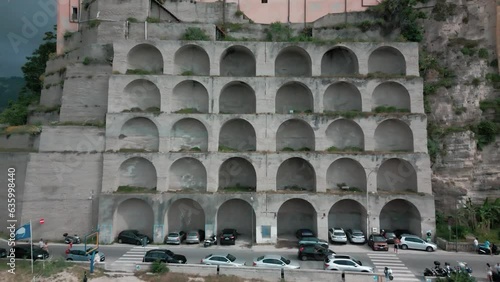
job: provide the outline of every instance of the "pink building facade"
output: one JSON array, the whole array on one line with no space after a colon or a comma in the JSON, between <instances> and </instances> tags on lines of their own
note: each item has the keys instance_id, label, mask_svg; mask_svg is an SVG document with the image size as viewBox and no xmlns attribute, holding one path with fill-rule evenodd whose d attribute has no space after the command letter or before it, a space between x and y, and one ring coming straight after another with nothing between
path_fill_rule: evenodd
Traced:
<instances>
[{"instance_id":1,"label":"pink building facade","mask_svg":"<svg viewBox=\"0 0 500 282\"><path fill-rule=\"evenodd\" d=\"M268 24L274 22L288 22L295 23L312 22L330 13L338 13L363 11L372 6L379 4L382 0L226 0L227 3L237 3L241 11L248 17L257 23ZM198 0L198 2L216 2L219 0Z\"/></svg>"},{"instance_id":2,"label":"pink building facade","mask_svg":"<svg viewBox=\"0 0 500 282\"><path fill-rule=\"evenodd\" d=\"M79 0L57 0L58 5L57 14L57 54L61 54L65 51L63 50L64 44L64 35L67 31L72 32L78 31L78 23L80 15L80 5Z\"/></svg>"}]
</instances>

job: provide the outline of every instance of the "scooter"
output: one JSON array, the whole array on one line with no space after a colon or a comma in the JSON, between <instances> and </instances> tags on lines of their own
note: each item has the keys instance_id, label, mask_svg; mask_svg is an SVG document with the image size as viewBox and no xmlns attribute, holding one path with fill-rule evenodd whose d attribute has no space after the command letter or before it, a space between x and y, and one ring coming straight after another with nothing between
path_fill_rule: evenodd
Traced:
<instances>
[{"instance_id":1,"label":"scooter","mask_svg":"<svg viewBox=\"0 0 500 282\"><path fill-rule=\"evenodd\" d=\"M204 240L204 247L208 247L212 245L217 245L217 239L216 235L212 235L212 236Z\"/></svg>"},{"instance_id":2,"label":"scooter","mask_svg":"<svg viewBox=\"0 0 500 282\"><path fill-rule=\"evenodd\" d=\"M491 254L490 251L490 249L486 248L487 247L483 244L482 244L478 246L480 247L479 248L477 252L479 254L484 254L488 255ZM491 252L496 255L498 255L500 252L495 244L492 244L491 248Z\"/></svg>"},{"instance_id":3,"label":"scooter","mask_svg":"<svg viewBox=\"0 0 500 282\"><path fill-rule=\"evenodd\" d=\"M394 278L392 273L392 269L387 267L385 267L384 272L385 277L392 281Z\"/></svg>"},{"instance_id":4,"label":"scooter","mask_svg":"<svg viewBox=\"0 0 500 282\"><path fill-rule=\"evenodd\" d=\"M68 233L63 233L64 241L67 244L74 243L72 244L77 244L81 243L81 241L80 237L76 234L72 235L68 235Z\"/></svg>"},{"instance_id":5,"label":"scooter","mask_svg":"<svg viewBox=\"0 0 500 282\"><path fill-rule=\"evenodd\" d=\"M434 268L426 268L424 271L424 276L431 276L442 277L446 277L449 275L447 270L444 268L440 267L440 262L438 261L434 261Z\"/></svg>"}]
</instances>

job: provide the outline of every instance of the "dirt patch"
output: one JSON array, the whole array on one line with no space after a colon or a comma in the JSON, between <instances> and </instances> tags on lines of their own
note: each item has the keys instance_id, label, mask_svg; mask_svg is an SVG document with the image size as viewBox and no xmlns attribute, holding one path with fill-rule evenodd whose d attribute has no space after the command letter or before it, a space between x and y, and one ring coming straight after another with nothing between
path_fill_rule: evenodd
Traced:
<instances>
[{"instance_id":1,"label":"dirt patch","mask_svg":"<svg viewBox=\"0 0 500 282\"><path fill-rule=\"evenodd\" d=\"M226 276L226 275L202 277L189 275L178 273L166 273L162 275L158 275L142 274L140 276L140 280L148 282L207 282L264 282L263 280L251 279L247 279L235 276Z\"/></svg>"},{"instance_id":2,"label":"dirt patch","mask_svg":"<svg viewBox=\"0 0 500 282\"><path fill-rule=\"evenodd\" d=\"M275 246L277 248L285 248L292 249L297 247L297 243L296 241L288 240L279 240L279 238Z\"/></svg>"}]
</instances>

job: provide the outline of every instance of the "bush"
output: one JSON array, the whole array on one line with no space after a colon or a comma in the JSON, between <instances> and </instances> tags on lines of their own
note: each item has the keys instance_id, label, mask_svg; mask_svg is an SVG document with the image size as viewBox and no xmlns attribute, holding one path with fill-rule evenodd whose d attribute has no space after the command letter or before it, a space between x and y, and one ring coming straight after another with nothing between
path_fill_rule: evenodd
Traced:
<instances>
[{"instance_id":1,"label":"bush","mask_svg":"<svg viewBox=\"0 0 500 282\"><path fill-rule=\"evenodd\" d=\"M127 21L131 22L132 23L136 23L139 21L137 19L133 17L129 17L128 19L127 17Z\"/></svg>"},{"instance_id":2,"label":"bush","mask_svg":"<svg viewBox=\"0 0 500 282\"><path fill-rule=\"evenodd\" d=\"M238 10L235 12L235 16L238 17L239 17L245 14L240 10Z\"/></svg>"},{"instance_id":3,"label":"bush","mask_svg":"<svg viewBox=\"0 0 500 282\"><path fill-rule=\"evenodd\" d=\"M160 23L160 19L159 18L151 17L147 17L146 21L150 23Z\"/></svg>"},{"instance_id":4,"label":"bush","mask_svg":"<svg viewBox=\"0 0 500 282\"><path fill-rule=\"evenodd\" d=\"M291 28L287 25L285 25L280 22L272 22L266 30L267 37L266 35L266 37L267 41L278 42L288 41L290 40L292 36L292 32Z\"/></svg>"},{"instance_id":5,"label":"bush","mask_svg":"<svg viewBox=\"0 0 500 282\"><path fill-rule=\"evenodd\" d=\"M196 40L207 41L210 39L208 35L206 35L204 31L199 28L193 27L189 27L183 35L181 39L184 40Z\"/></svg>"},{"instance_id":6,"label":"bush","mask_svg":"<svg viewBox=\"0 0 500 282\"><path fill-rule=\"evenodd\" d=\"M151 264L151 272L157 274L161 274L169 272L169 268L167 267L165 263L163 263L158 260Z\"/></svg>"},{"instance_id":7,"label":"bush","mask_svg":"<svg viewBox=\"0 0 500 282\"><path fill-rule=\"evenodd\" d=\"M89 65L91 62L91 58L87 57L85 57L83 61L82 60L83 65Z\"/></svg>"},{"instance_id":8,"label":"bush","mask_svg":"<svg viewBox=\"0 0 500 282\"><path fill-rule=\"evenodd\" d=\"M90 20L88 23L88 27L91 28L95 28L99 26L100 24L100 20L96 19L92 19L94 20Z\"/></svg>"},{"instance_id":9,"label":"bush","mask_svg":"<svg viewBox=\"0 0 500 282\"><path fill-rule=\"evenodd\" d=\"M447 5L446 0L438 0L432 11L433 16L434 20L439 21L445 21L448 17L453 16L457 13L455 11L456 7L456 4L452 4L452 3L448 4Z\"/></svg>"},{"instance_id":10,"label":"bush","mask_svg":"<svg viewBox=\"0 0 500 282\"><path fill-rule=\"evenodd\" d=\"M477 142L477 146L480 151L483 147L495 141L496 135L498 130L497 126L494 122L488 121L481 121L475 130Z\"/></svg>"},{"instance_id":11,"label":"bush","mask_svg":"<svg viewBox=\"0 0 500 282\"><path fill-rule=\"evenodd\" d=\"M488 59L489 55L488 50L484 48L480 48L482 49L479 49L478 54L479 58L486 59Z\"/></svg>"},{"instance_id":12,"label":"bush","mask_svg":"<svg viewBox=\"0 0 500 282\"><path fill-rule=\"evenodd\" d=\"M473 56L475 54L476 50L477 49L472 48L464 47L461 50L462 54L466 55L467 56Z\"/></svg>"}]
</instances>

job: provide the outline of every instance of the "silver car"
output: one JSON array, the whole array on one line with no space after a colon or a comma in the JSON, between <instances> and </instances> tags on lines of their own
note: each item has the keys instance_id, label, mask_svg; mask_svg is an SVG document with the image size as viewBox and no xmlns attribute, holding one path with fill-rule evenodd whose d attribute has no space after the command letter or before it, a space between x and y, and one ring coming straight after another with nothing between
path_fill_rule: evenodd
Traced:
<instances>
[{"instance_id":1,"label":"silver car","mask_svg":"<svg viewBox=\"0 0 500 282\"><path fill-rule=\"evenodd\" d=\"M430 242L426 242L426 241L414 235L409 235L407 236L402 236L399 245L401 249L408 249L425 250L429 252L431 252L437 250L437 245L433 243Z\"/></svg>"},{"instance_id":2,"label":"silver car","mask_svg":"<svg viewBox=\"0 0 500 282\"><path fill-rule=\"evenodd\" d=\"M366 240L364 233L361 230L355 229L348 229L346 233L348 238L351 244L352 243L363 244L367 241Z\"/></svg>"},{"instance_id":3,"label":"silver car","mask_svg":"<svg viewBox=\"0 0 500 282\"><path fill-rule=\"evenodd\" d=\"M331 242L336 243L343 243L343 244L347 243L347 237L343 229L341 228L330 228L329 231L329 237L331 241Z\"/></svg>"},{"instance_id":4,"label":"silver car","mask_svg":"<svg viewBox=\"0 0 500 282\"><path fill-rule=\"evenodd\" d=\"M185 242L189 244L196 244L200 243L200 237L198 231L190 231L189 233L188 231Z\"/></svg>"},{"instance_id":5,"label":"silver car","mask_svg":"<svg viewBox=\"0 0 500 282\"><path fill-rule=\"evenodd\" d=\"M335 258L334 256L330 256L330 257L325 258L324 269L327 270L341 271L362 272L366 272L373 273L373 267L363 266L359 264L355 261L351 259L345 258Z\"/></svg>"},{"instance_id":6,"label":"silver car","mask_svg":"<svg viewBox=\"0 0 500 282\"><path fill-rule=\"evenodd\" d=\"M202 264L209 265L213 265L234 266L243 266L247 263L245 261L241 259L237 259L237 258L230 254L217 254L215 255L211 254L202 259L201 262Z\"/></svg>"},{"instance_id":7,"label":"silver car","mask_svg":"<svg viewBox=\"0 0 500 282\"><path fill-rule=\"evenodd\" d=\"M299 269L300 267L299 263L298 261L290 260L281 256L277 255L266 255L259 257L253 261L253 266L257 267L272 268L295 269Z\"/></svg>"},{"instance_id":8,"label":"silver car","mask_svg":"<svg viewBox=\"0 0 500 282\"><path fill-rule=\"evenodd\" d=\"M164 243L169 244L177 244L177 245L181 244L184 239L185 241L186 235L187 234L183 231L179 231L181 232L169 232L164 241Z\"/></svg>"}]
</instances>

